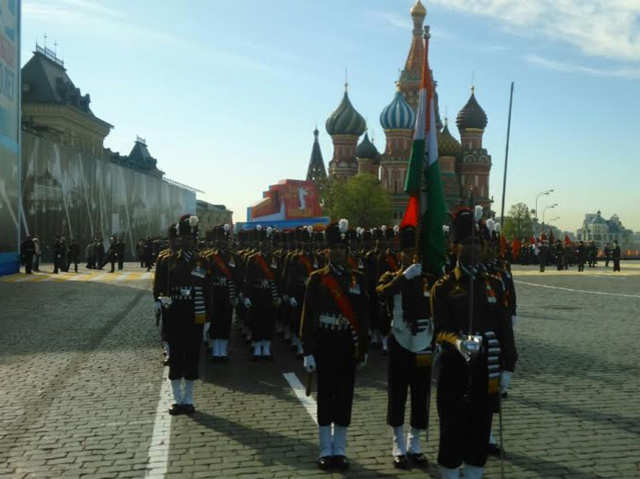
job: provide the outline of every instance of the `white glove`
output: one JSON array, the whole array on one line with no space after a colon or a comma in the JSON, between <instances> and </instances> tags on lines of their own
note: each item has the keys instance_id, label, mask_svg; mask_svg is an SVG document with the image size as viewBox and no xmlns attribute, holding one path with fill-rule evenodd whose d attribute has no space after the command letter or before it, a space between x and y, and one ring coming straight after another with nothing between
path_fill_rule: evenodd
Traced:
<instances>
[{"instance_id":1,"label":"white glove","mask_svg":"<svg viewBox=\"0 0 640 479\"><path fill-rule=\"evenodd\" d=\"M289 300L291 307L296 308L298 304L295 298L293 297L292 296Z\"/></svg>"},{"instance_id":2,"label":"white glove","mask_svg":"<svg viewBox=\"0 0 640 479\"><path fill-rule=\"evenodd\" d=\"M161 296L157 299L161 302L162 306L166 308L172 304L172 301L170 297L165 296Z\"/></svg>"},{"instance_id":3,"label":"white glove","mask_svg":"<svg viewBox=\"0 0 640 479\"><path fill-rule=\"evenodd\" d=\"M313 355L308 355L303 357L303 365L305 369L308 373L312 373L316 371L316 366L315 359Z\"/></svg>"},{"instance_id":4,"label":"white glove","mask_svg":"<svg viewBox=\"0 0 640 479\"><path fill-rule=\"evenodd\" d=\"M368 355L369 354L365 353L363 360L359 362L358 367L360 369L364 368L367 365Z\"/></svg>"},{"instance_id":5,"label":"white glove","mask_svg":"<svg viewBox=\"0 0 640 479\"><path fill-rule=\"evenodd\" d=\"M252 303L250 299L247 297L245 297L243 301L244 305L247 309L251 307Z\"/></svg>"},{"instance_id":6,"label":"white glove","mask_svg":"<svg viewBox=\"0 0 640 479\"><path fill-rule=\"evenodd\" d=\"M511 379L513 373L510 371L503 371L501 374L500 389L501 393L503 393L507 392Z\"/></svg>"},{"instance_id":7,"label":"white glove","mask_svg":"<svg viewBox=\"0 0 640 479\"><path fill-rule=\"evenodd\" d=\"M422 273L422 265L419 263L415 263L417 264L413 264L406 269L403 273L403 275L406 279L410 280L415 278L421 275Z\"/></svg>"}]
</instances>

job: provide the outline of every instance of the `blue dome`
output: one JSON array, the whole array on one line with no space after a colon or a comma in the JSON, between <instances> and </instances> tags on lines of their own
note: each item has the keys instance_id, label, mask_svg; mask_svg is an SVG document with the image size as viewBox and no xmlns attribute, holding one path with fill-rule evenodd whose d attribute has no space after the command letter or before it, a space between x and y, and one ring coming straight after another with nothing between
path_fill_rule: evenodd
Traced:
<instances>
[{"instance_id":1,"label":"blue dome","mask_svg":"<svg viewBox=\"0 0 640 479\"><path fill-rule=\"evenodd\" d=\"M415 125L415 114L411 107L407 102L401 92L397 91L393 100L387 107L385 107L380 116L380 122L384 130L395 129L413 129Z\"/></svg>"}]
</instances>

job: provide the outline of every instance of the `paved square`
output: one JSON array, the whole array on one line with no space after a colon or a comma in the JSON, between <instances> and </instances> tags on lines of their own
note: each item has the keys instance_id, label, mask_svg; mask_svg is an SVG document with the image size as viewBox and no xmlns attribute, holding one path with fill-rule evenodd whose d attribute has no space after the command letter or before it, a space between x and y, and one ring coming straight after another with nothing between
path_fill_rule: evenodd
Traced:
<instances>
[{"instance_id":1,"label":"paved square","mask_svg":"<svg viewBox=\"0 0 640 479\"><path fill-rule=\"evenodd\" d=\"M217 365L202 359L202 379L195 387L197 414L192 417L157 414L169 400L153 314L149 275L133 264L127 264L123 273L99 274L82 269L80 274L40 275L32 279L20 274L0 279L0 477L186 477L252 478L330 476L314 467L317 450L316 425L282 374L292 372L303 381L303 369L279 340L275 342L275 362L250 362L247 347L234 332L231 362ZM505 474L507 478L640 478L640 263L623 263L621 274L600 267L594 270L538 273L534 267L514 266L520 317L516 337L520 358L508 399L504 402ZM353 466L347 477L438 477L436 464L424 471L397 472L390 463L391 432L386 423L386 359L372 350L368 367L359 373L348 450ZM437 455L438 418L433 406L426 453L433 463ZM486 477L499 478L499 461L489 458Z\"/></svg>"}]
</instances>

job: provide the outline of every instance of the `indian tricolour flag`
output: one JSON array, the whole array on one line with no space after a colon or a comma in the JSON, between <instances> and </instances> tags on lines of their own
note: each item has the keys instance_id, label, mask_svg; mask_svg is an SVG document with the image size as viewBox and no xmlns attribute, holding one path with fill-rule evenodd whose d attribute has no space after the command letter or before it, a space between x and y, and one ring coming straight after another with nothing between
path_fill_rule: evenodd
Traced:
<instances>
[{"instance_id":1,"label":"indian tricolour flag","mask_svg":"<svg viewBox=\"0 0 640 479\"><path fill-rule=\"evenodd\" d=\"M418 246L426 271L436 274L440 274L446 261L446 246L442 227L446 219L446 209L438 161L437 130L435 116L435 92L428 61L429 34L425 38L425 55L417 109L414 136L405 184L405 190L410 196L401 226L410 225L415 226L418 232Z\"/></svg>"}]
</instances>

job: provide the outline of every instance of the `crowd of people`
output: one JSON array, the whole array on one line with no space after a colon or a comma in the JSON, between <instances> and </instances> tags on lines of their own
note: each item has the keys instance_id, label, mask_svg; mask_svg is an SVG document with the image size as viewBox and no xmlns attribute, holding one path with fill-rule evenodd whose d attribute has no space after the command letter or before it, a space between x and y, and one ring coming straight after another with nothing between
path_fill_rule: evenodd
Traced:
<instances>
[{"instance_id":1,"label":"crowd of people","mask_svg":"<svg viewBox=\"0 0 640 479\"><path fill-rule=\"evenodd\" d=\"M161 327L164 354L174 400L168 412L173 415L194 414L194 394L202 342L211 361L226 361L229 357L228 344L234 317L255 361L273 360L272 341L280 336L304 365L308 395L315 377L317 386L318 468L343 470L348 468L347 435L353 404L356 370L366 366L369 348L378 348L387 356L388 378L387 422L392 434L391 460L396 468L425 467L429 462L422 449L429 425L431 383L436 383L440 438L437 461L443 478L459 478L461 465L466 479L481 478L488 455L502 453L492 435L492 420L509 385L518 358L512 326L516 318L516 294L508 262L500 254L499 232L493 220L481 219L482 209L463 209L456 213L450 230L442 229L450 249L441 259L442 269L428 270L419 254L416 227L350 228L346 219L321 228L301 227L286 232L262 227L233 234L229 226L217 227L198 239L198 217L186 215L168 230L169 246L158 254L153 287L156 315ZM409 392L411 396L410 424L405 428L405 409Z\"/></svg>"},{"instance_id":2,"label":"crowd of people","mask_svg":"<svg viewBox=\"0 0 640 479\"><path fill-rule=\"evenodd\" d=\"M609 268L609 263L613 263L613 271L620 271L621 250L617 241L605 244L600 256L598 246L592 241L586 242L582 241L574 242L567 237L563 240L554 240L553 236L542 233L539 238L532 237L529 241L525 239L508 242L503 239L504 256L511 264L538 265L543 273L547 266L554 266L559 270L566 270L572 266L577 266L579 272L583 272L586 264L589 268L595 268L600 257L605 261L605 267Z\"/></svg>"},{"instance_id":3,"label":"crowd of people","mask_svg":"<svg viewBox=\"0 0 640 479\"><path fill-rule=\"evenodd\" d=\"M109 273L114 273L117 267L119 271L123 270L126 253L126 246L123 234L119 236L114 234L109 237L108 249L101 238L97 236L89 242L83 250L76 239L67 240L63 235L57 235L50 247L42 244L37 236L27 236L21 245L21 262L27 274L40 271L40 264L43 257L49 256L53 264L53 273L74 271L78 273L78 266L85 257L87 269L102 270L109 263L111 267ZM141 267L151 271L159 251L166 246L166 241L148 236L146 239L139 239L136 248L136 254Z\"/></svg>"}]
</instances>

